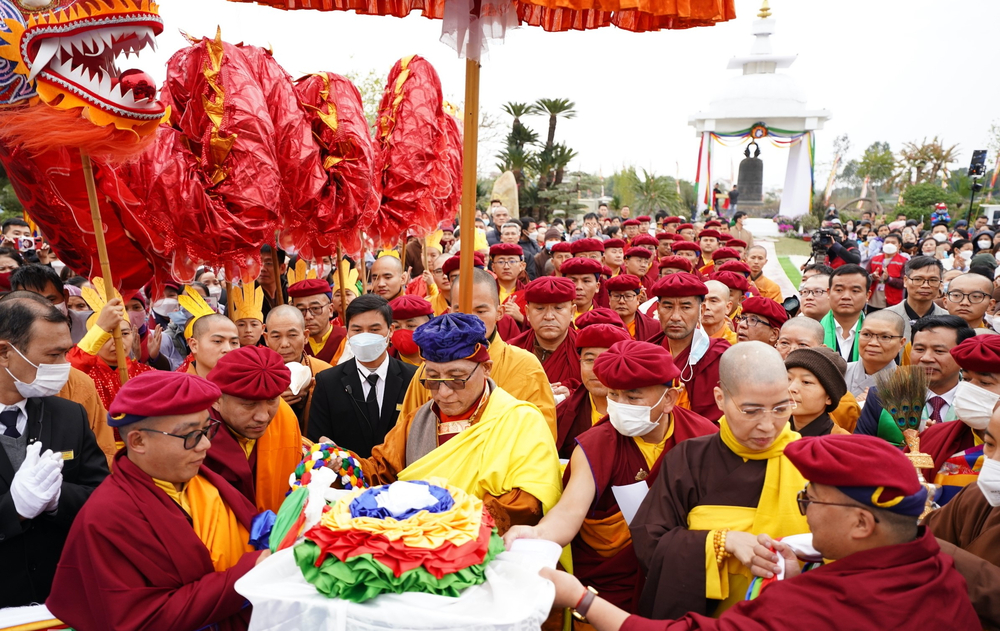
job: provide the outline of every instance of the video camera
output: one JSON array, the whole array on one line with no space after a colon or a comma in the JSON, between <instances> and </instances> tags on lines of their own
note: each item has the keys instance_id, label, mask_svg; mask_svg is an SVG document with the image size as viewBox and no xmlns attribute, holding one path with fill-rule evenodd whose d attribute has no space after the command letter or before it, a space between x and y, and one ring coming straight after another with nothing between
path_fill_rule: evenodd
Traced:
<instances>
[{"instance_id":1,"label":"video camera","mask_svg":"<svg viewBox=\"0 0 1000 631\"><path fill-rule=\"evenodd\" d=\"M811 235L811 239L812 253L814 257L821 256L825 256L830 246L836 241L837 235L836 230L829 228L820 228Z\"/></svg>"}]
</instances>

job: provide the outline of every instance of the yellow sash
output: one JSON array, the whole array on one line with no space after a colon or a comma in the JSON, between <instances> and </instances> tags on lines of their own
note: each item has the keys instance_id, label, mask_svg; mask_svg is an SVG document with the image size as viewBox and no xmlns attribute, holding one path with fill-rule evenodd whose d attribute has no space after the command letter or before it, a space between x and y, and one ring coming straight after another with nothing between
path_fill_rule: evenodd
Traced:
<instances>
[{"instance_id":1,"label":"yellow sash","mask_svg":"<svg viewBox=\"0 0 1000 631\"><path fill-rule=\"evenodd\" d=\"M190 505L190 512L195 533L208 549L216 571L224 571L236 565L244 553L254 550L248 543L250 533L240 524L232 510L222 499L217 489L201 476L197 476L188 483L186 495Z\"/></svg>"},{"instance_id":2,"label":"yellow sash","mask_svg":"<svg viewBox=\"0 0 1000 631\"><path fill-rule=\"evenodd\" d=\"M749 532L755 535L766 533L775 538L808 532L806 518L799 512L796 500L797 494L806 485L806 480L782 453L786 445L801 437L787 424L769 448L761 452L754 452L737 443L724 415L720 420L720 437L728 448L745 460L768 460L763 487L757 508L745 507L703 505L694 507L688 514L688 529L693 530L719 530L727 528L733 531ZM723 601L715 613L717 617L730 606L743 599L751 576L750 571L731 556L720 567L716 560L713 542L713 534L709 531L705 546L706 574L706 597Z\"/></svg>"},{"instance_id":3,"label":"yellow sash","mask_svg":"<svg viewBox=\"0 0 1000 631\"><path fill-rule=\"evenodd\" d=\"M282 399L276 414L263 435L257 441L257 455L255 484L256 494L256 503L258 511L271 510L277 513L289 489L289 478L302 458L302 439L297 418L294 412Z\"/></svg>"}]
</instances>

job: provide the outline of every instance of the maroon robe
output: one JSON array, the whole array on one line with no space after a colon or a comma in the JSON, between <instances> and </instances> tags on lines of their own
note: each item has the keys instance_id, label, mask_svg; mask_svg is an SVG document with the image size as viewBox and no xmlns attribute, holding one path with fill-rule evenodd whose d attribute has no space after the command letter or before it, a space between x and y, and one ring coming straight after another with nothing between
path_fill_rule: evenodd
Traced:
<instances>
[{"instance_id":1,"label":"maroon robe","mask_svg":"<svg viewBox=\"0 0 1000 631\"><path fill-rule=\"evenodd\" d=\"M958 453L975 446L973 429L960 420L937 423L928 428L920 434L920 451L932 456L934 460L934 469L922 469L923 475L928 482L933 483L937 473L948 459Z\"/></svg>"},{"instance_id":2,"label":"maroon robe","mask_svg":"<svg viewBox=\"0 0 1000 631\"><path fill-rule=\"evenodd\" d=\"M307 342L304 349L307 354L328 363L333 364L333 359L340 347L341 342L346 338L347 334L346 328L334 324L331 332L323 348L317 353L313 352L311 344Z\"/></svg>"},{"instance_id":3,"label":"maroon robe","mask_svg":"<svg viewBox=\"0 0 1000 631\"><path fill-rule=\"evenodd\" d=\"M910 624L919 624L920 628L956 631L978 631L983 628L966 594L965 585L951 558L942 552L932 534L923 528L915 541L859 552L787 580L776 582L765 588L756 600L739 602L717 619L691 613L678 620L646 620L632 615L621 625L621 631L781 631L799 629L814 631L829 631L908 628Z\"/></svg>"},{"instance_id":4,"label":"maroon robe","mask_svg":"<svg viewBox=\"0 0 1000 631\"><path fill-rule=\"evenodd\" d=\"M716 433L718 429L712 422L687 410L674 407L674 432L666 442L664 449L651 471L634 439L620 434L605 417L595 426L575 438L586 456L596 485L595 498L587 514L588 519L602 520L621 512L611 487L635 484L643 471L648 474L644 479L647 485L652 485L658 476L663 458L674 446L690 438ZM631 542L611 557L602 556L586 543L582 535L578 533L571 543L575 575L586 584L594 586L606 600L630 612L636 612L644 581ZM564 486L569 480L572 469L569 465L564 475Z\"/></svg>"},{"instance_id":5,"label":"maroon robe","mask_svg":"<svg viewBox=\"0 0 1000 631\"><path fill-rule=\"evenodd\" d=\"M673 358L676 366L682 371L681 376L691 404L691 410L713 421L718 421L722 414L715 401L713 388L719 384L719 361L722 354L732 345L723 338L710 338L709 347L705 354L692 369L686 366L690 352L690 346ZM670 353L669 341L661 330L659 334L647 340L651 343L659 344Z\"/></svg>"},{"instance_id":6,"label":"maroon robe","mask_svg":"<svg viewBox=\"0 0 1000 631\"><path fill-rule=\"evenodd\" d=\"M215 472L241 493L249 501L256 506L255 475L257 459L257 443L255 443L248 460L243 449L231 431L224 425L211 442L211 447L206 453L204 466ZM213 410L213 417L221 418L220 412Z\"/></svg>"},{"instance_id":7,"label":"maroon robe","mask_svg":"<svg viewBox=\"0 0 1000 631\"><path fill-rule=\"evenodd\" d=\"M643 313L637 309L635 315L635 332L634 339L640 341L647 341L663 332L659 321Z\"/></svg>"},{"instance_id":8,"label":"maroon robe","mask_svg":"<svg viewBox=\"0 0 1000 631\"><path fill-rule=\"evenodd\" d=\"M652 286L656 283L659 278L659 268L658 264L659 260L658 256L654 255L651 261L650 267L645 276L640 280L648 295L651 290Z\"/></svg>"},{"instance_id":9,"label":"maroon robe","mask_svg":"<svg viewBox=\"0 0 1000 631\"><path fill-rule=\"evenodd\" d=\"M588 390L582 385L573 391L571 395L556 406L557 422L557 437L556 444L560 459L569 459L576 446L576 437L593 427L591 402Z\"/></svg>"},{"instance_id":10,"label":"maroon robe","mask_svg":"<svg viewBox=\"0 0 1000 631\"><path fill-rule=\"evenodd\" d=\"M252 612L244 597L235 592L234 583L256 565L259 553L246 553L234 568L216 573L207 548L194 532L189 516L139 468L127 458L123 449L115 456L113 473L95 490L74 521L56 573L47 607L56 617L79 631L161 631L193 630L215 624L220 631L246 630ZM203 465L198 473L213 485L244 527L249 530L256 508L222 478Z\"/></svg>"},{"instance_id":11,"label":"maroon robe","mask_svg":"<svg viewBox=\"0 0 1000 631\"><path fill-rule=\"evenodd\" d=\"M571 325L565 338L558 348L548 356L542 365L550 384L560 383L572 391L581 385L580 359L576 349L577 330ZM520 335L509 340L504 340L509 344L523 349L534 354L536 337L533 329L529 329Z\"/></svg>"}]
</instances>

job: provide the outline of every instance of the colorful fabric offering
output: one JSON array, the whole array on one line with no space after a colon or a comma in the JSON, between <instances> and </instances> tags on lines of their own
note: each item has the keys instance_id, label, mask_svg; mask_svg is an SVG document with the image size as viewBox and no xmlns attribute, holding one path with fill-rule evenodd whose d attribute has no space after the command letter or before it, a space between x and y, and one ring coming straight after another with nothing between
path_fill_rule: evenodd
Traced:
<instances>
[{"instance_id":1,"label":"colorful fabric offering","mask_svg":"<svg viewBox=\"0 0 1000 631\"><path fill-rule=\"evenodd\" d=\"M480 500L439 480L394 483L370 489L359 489L341 498L326 510L319 524L305 532L305 541L295 546L294 557L304 577L325 595L361 603L384 593L419 592L458 597L463 589L485 582L485 567L505 548L492 518Z\"/></svg>"},{"instance_id":2,"label":"colorful fabric offering","mask_svg":"<svg viewBox=\"0 0 1000 631\"><path fill-rule=\"evenodd\" d=\"M295 469L289 481L290 487L294 490L309 483L312 471L319 468L326 467L337 458L341 459L341 468L336 472L344 489L361 489L365 488L364 476L359 462L351 453L341 450L333 443L315 443L310 448L309 452Z\"/></svg>"}]
</instances>

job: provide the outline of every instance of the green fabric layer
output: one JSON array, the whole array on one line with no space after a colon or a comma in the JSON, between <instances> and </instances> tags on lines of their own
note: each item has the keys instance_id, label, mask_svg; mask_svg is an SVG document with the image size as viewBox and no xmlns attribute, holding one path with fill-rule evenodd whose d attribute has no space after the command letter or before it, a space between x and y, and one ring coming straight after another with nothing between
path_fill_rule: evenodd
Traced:
<instances>
[{"instance_id":1,"label":"green fabric layer","mask_svg":"<svg viewBox=\"0 0 1000 631\"><path fill-rule=\"evenodd\" d=\"M888 410L882 409L878 420L877 435L897 447L902 447L904 444L904 437L896 421Z\"/></svg>"},{"instance_id":2,"label":"green fabric layer","mask_svg":"<svg viewBox=\"0 0 1000 631\"><path fill-rule=\"evenodd\" d=\"M275 523L269 539L269 547L272 553L276 552L279 545L298 519L308 498L308 487L300 487L292 492L283 502L276 517Z\"/></svg>"},{"instance_id":3,"label":"green fabric layer","mask_svg":"<svg viewBox=\"0 0 1000 631\"><path fill-rule=\"evenodd\" d=\"M495 528L491 534L487 553L482 563L445 576L439 580L422 567L405 572L397 578L387 566L374 560L369 553L351 558L344 563L331 554L316 568L316 562L320 554L320 547L308 540L294 547L295 558L306 580L315 586L318 591L328 596L360 603L371 599L383 593L421 592L458 598L462 589L485 582L485 568L505 547Z\"/></svg>"}]
</instances>

